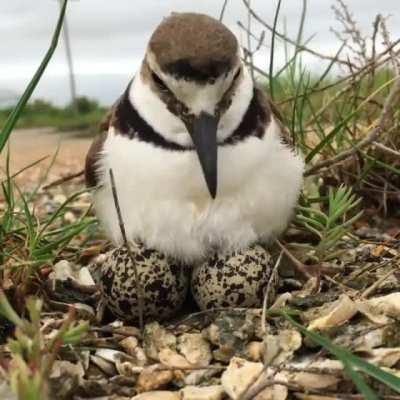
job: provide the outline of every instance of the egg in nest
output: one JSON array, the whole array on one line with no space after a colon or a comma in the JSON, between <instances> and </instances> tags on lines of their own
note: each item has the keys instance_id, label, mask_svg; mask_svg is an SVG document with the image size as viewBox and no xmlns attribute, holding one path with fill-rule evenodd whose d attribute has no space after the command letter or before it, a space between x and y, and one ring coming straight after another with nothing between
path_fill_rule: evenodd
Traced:
<instances>
[{"instance_id":1,"label":"egg in nest","mask_svg":"<svg viewBox=\"0 0 400 400\"><path fill-rule=\"evenodd\" d=\"M216 254L201 264L194 268L191 281L191 286L192 294L201 310L205 310L214 308L229 307L259 307L262 305L264 294L271 276L272 266L272 259L270 254L264 248L259 245L254 245L246 249L228 254Z\"/></svg>"},{"instance_id":2,"label":"egg in nest","mask_svg":"<svg viewBox=\"0 0 400 400\"><path fill-rule=\"evenodd\" d=\"M189 272L187 267L174 262L158 251L147 248L141 244L134 244L131 249L144 296L144 318L155 318L159 320L168 318L179 310L185 300L189 284ZM133 320L138 318L139 313L135 274L131 259L125 247L119 247L107 253L102 263L100 273L100 288L104 302L115 315L125 320Z\"/></svg>"}]
</instances>

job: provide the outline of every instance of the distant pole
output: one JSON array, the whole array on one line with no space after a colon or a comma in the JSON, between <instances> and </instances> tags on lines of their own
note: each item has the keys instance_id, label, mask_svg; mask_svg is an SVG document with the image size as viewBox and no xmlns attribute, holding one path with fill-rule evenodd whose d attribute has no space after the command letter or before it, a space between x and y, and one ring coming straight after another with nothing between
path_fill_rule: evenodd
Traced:
<instances>
[{"instance_id":1,"label":"distant pole","mask_svg":"<svg viewBox=\"0 0 400 400\"><path fill-rule=\"evenodd\" d=\"M72 54L70 42L69 31L68 27L67 16L65 16L63 27L63 34L65 47L66 51L66 55L69 73L69 79L71 98L71 105L76 112L76 100L77 98L76 83L74 71ZM59 1L60 8L63 2L60 0Z\"/></svg>"}]
</instances>

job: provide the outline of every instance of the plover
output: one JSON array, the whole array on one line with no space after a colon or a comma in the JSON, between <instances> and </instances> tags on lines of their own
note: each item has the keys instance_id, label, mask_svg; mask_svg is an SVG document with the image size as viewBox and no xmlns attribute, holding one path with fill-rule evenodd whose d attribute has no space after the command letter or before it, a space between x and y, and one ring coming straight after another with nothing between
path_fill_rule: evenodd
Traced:
<instances>
[{"instance_id":1,"label":"plover","mask_svg":"<svg viewBox=\"0 0 400 400\"><path fill-rule=\"evenodd\" d=\"M96 212L110 238L119 246L122 241L112 195L108 171L113 168L123 218L128 238L140 242L169 256L185 262L199 261L216 250L222 252L237 251L257 242L267 241L284 231L292 215L302 183L303 163L301 156L293 149L273 105L262 88L256 87L240 56L240 47L234 34L220 22L206 15L191 13L174 13L162 21L151 37L141 68L110 112L105 132L93 142L86 161L86 178L88 186L96 186L94 201Z\"/></svg>"}]
</instances>

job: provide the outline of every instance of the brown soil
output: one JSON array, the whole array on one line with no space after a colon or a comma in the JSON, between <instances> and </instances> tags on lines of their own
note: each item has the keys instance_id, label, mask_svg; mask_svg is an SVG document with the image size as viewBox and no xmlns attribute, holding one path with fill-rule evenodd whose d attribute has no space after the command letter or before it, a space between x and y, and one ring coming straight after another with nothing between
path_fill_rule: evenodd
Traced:
<instances>
[{"instance_id":1,"label":"brown soil","mask_svg":"<svg viewBox=\"0 0 400 400\"><path fill-rule=\"evenodd\" d=\"M20 174L18 178L18 182L26 186L37 184L39 180L43 177L47 169L52 162L58 149L58 153L54 161L54 164L49 173L46 182L50 182L63 176L83 170L84 160L92 139L79 136L79 133L62 132L58 132L51 128L36 128L34 129L22 129L14 131L10 139L10 155L11 153L10 166L11 174L15 174L22 169L40 159L47 156L45 160ZM1 180L3 180L5 175L4 171L6 156L6 150L0 156L0 164L1 168L0 173Z\"/></svg>"}]
</instances>

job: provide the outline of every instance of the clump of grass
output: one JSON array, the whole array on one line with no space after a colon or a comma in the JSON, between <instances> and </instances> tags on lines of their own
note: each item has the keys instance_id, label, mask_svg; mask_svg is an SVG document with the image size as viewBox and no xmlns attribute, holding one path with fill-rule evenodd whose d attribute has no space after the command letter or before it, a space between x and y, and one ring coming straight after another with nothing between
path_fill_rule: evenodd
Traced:
<instances>
[{"instance_id":1,"label":"clump of grass","mask_svg":"<svg viewBox=\"0 0 400 400\"><path fill-rule=\"evenodd\" d=\"M49 399L48 379L53 365L62 346L70 346L79 343L88 331L89 327L88 323L74 323L74 313L71 311L57 332L52 339L45 339L41 329L41 312L43 304L41 300L32 297L27 299L26 303L29 319L22 319L11 306L4 293L0 290L0 315L7 319L15 325L14 339L9 339L8 346L11 354L10 369L10 380L12 389L19 399L30 400L45 400Z\"/></svg>"},{"instance_id":2,"label":"clump of grass","mask_svg":"<svg viewBox=\"0 0 400 400\"><path fill-rule=\"evenodd\" d=\"M293 141L302 152L307 163L306 175L323 177L314 181L322 187L327 182L338 187L343 183L354 188L367 201L372 201L387 213L391 200L394 211L399 204L395 194L400 188L400 170L399 166L400 98L396 93L400 76L400 38L391 38L386 25L386 19L380 15L376 17L370 33L362 32L350 10L342 0L336 0L333 8L337 24L334 31L340 42L336 54L326 54L313 50L311 38L304 37L304 26L306 19L308 1L301 1L303 7L296 37L292 38L287 35L285 27L281 28L278 18L280 1L277 2L277 10L273 24L263 19L247 0L243 0L253 22L239 25L247 38L244 42L247 63L259 74L268 91L278 103L285 123L290 129ZM266 32L270 32L269 65L251 65L254 53L264 46L268 39ZM274 60L278 46L285 49L285 64L278 69ZM311 72L304 60L304 55L317 61L325 69ZM379 40L384 44L383 49L378 51ZM259 37L253 32L264 30Z\"/></svg>"},{"instance_id":3,"label":"clump of grass","mask_svg":"<svg viewBox=\"0 0 400 400\"><path fill-rule=\"evenodd\" d=\"M318 205L313 207L310 203L305 206L298 206L299 212L296 217L298 223L318 237L319 243L312 249L317 262L326 260L335 254L335 250L339 242L351 229L354 222L362 216L363 212L353 213L362 200L352 193L352 189L342 185L338 189L330 187L326 203L325 212L324 208L318 208Z\"/></svg>"},{"instance_id":4,"label":"clump of grass","mask_svg":"<svg viewBox=\"0 0 400 400\"><path fill-rule=\"evenodd\" d=\"M94 219L89 217L89 210L74 222L68 224L64 224L65 213L69 211L74 201L88 191L84 190L75 193L70 196L53 212L47 215L39 215L35 202L41 183L30 193L23 192L16 183L15 178L10 176L10 158L7 156L6 169L6 179L1 183L2 193L5 202L3 211L0 217L0 240L3 244L3 250L0 254L0 262L3 267L1 272L5 273L5 267L21 278L16 282L27 282L34 271L40 266L51 264L73 239L77 237L95 223Z\"/></svg>"}]
</instances>

